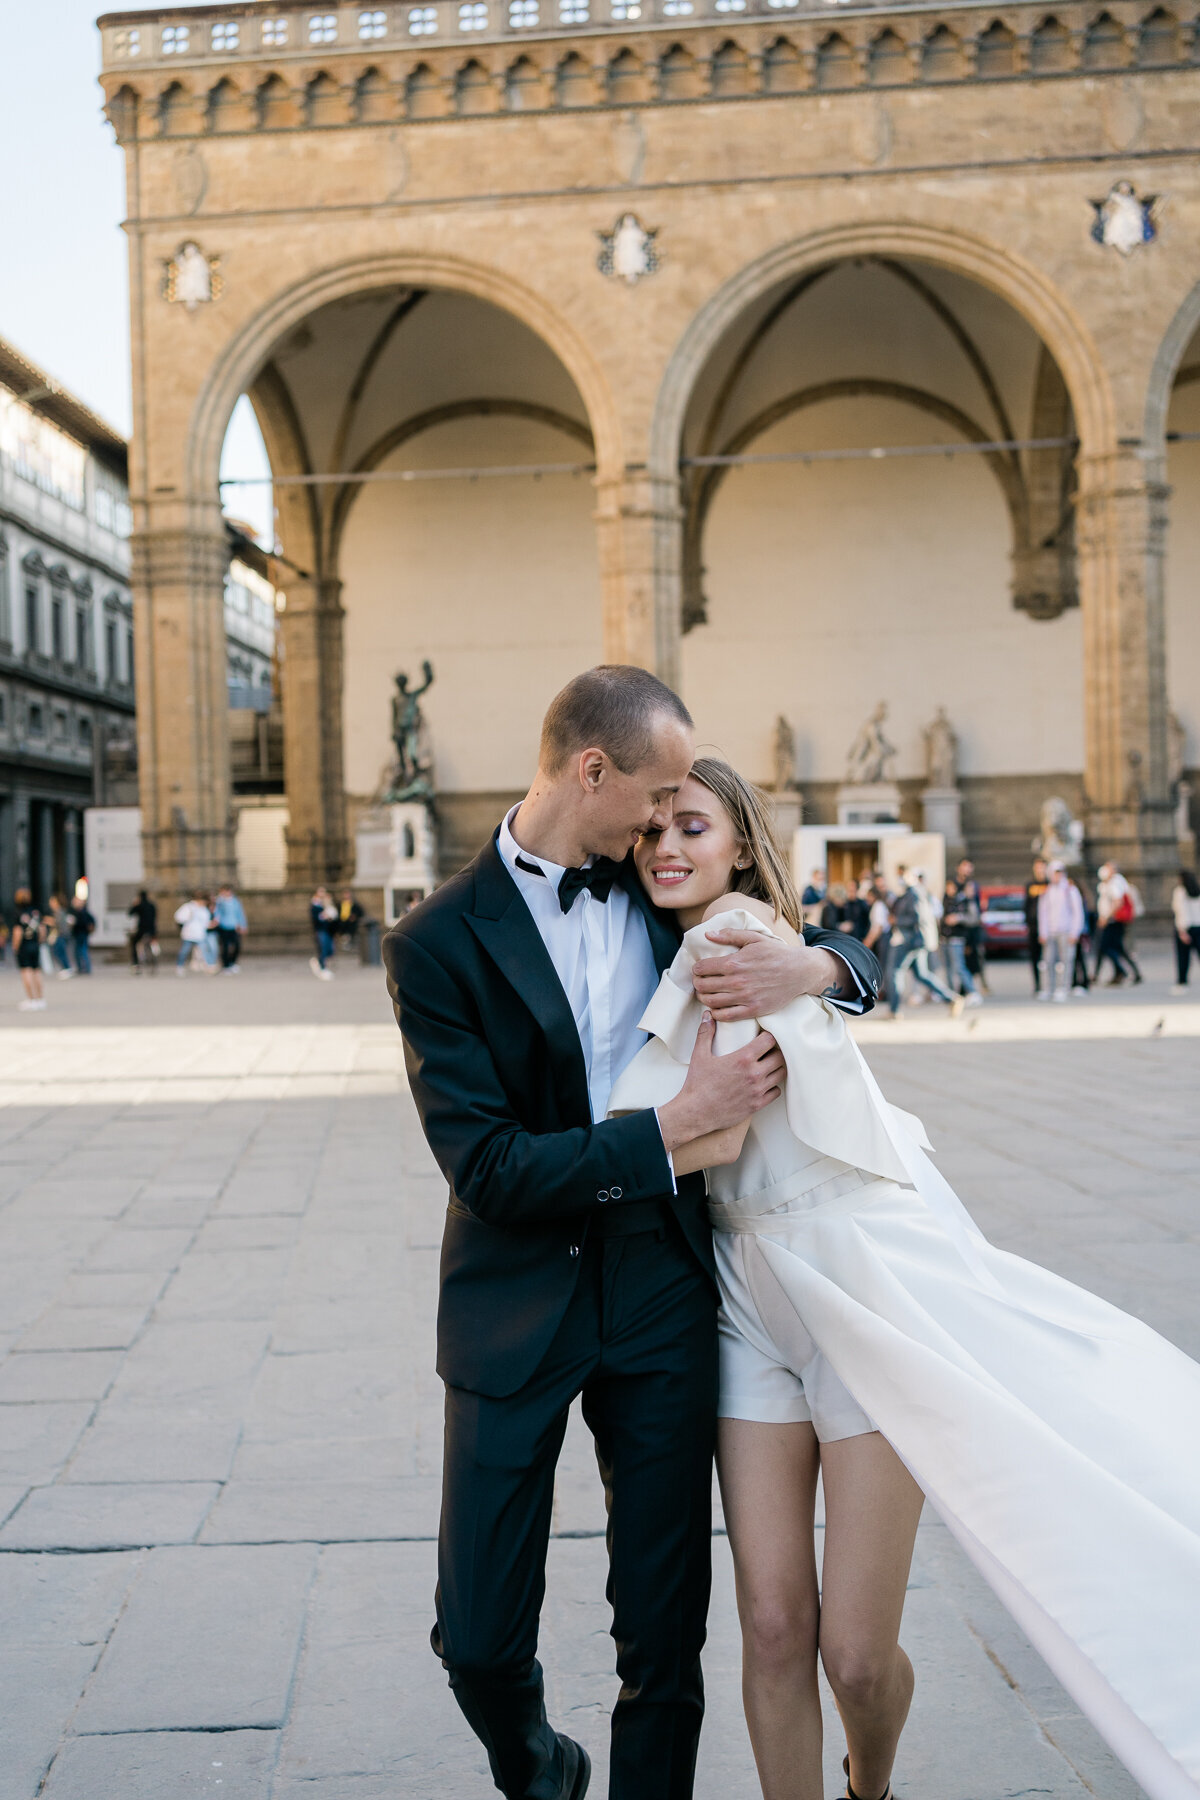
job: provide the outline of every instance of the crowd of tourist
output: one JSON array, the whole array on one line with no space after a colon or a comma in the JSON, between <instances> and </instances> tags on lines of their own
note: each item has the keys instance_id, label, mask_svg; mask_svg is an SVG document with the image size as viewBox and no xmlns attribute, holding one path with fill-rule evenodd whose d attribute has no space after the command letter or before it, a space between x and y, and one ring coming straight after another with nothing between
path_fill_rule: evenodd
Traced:
<instances>
[{"instance_id":1,"label":"crowd of tourist","mask_svg":"<svg viewBox=\"0 0 1200 1800\"><path fill-rule=\"evenodd\" d=\"M942 1004L956 1017L989 995L983 897L971 859L963 858L940 892L932 891L922 869L900 866L891 879L879 868L862 869L858 878L827 884L825 870L813 870L801 896L806 923L849 933L874 951L884 973L886 1016L896 1017L904 1004ZM1129 932L1144 910L1140 893L1112 861L1100 866L1094 889L1062 863L1036 858L1023 894L1027 949L1035 997L1058 1004L1087 993L1108 966L1107 987L1143 981ZM35 906L29 888L18 889L10 923L0 916L0 964L10 950L22 981L21 1010L45 1010L44 978L91 974L90 939L96 927L83 881L70 902L51 894L44 909ZM172 915L179 934L175 972L237 975L247 927L246 911L231 882L211 894L197 889ZM366 912L348 887L336 899L324 885L316 887L308 907L315 948L308 967L321 981L333 980L335 955L355 947ZM1193 953L1200 964L1200 879L1181 869L1171 897L1176 970L1175 995L1187 993ZM129 908L128 949L132 973L156 972L160 955L157 906L144 888Z\"/></svg>"},{"instance_id":2,"label":"crowd of tourist","mask_svg":"<svg viewBox=\"0 0 1200 1800\"><path fill-rule=\"evenodd\" d=\"M981 1004L989 991L983 899L971 860L963 858L939 894L932 891L922 870L899 867L890 880L879 868L862 870L857 880L826 884L825 870L813 870L802 895L806 923L852 933L874 951L884 972L887 1011L894 1019L904 1004L939 1003L955 1015ZM1086 995L1108 966L1107 987L1144 980L1130 941L1130 929L1144 911L1141 894L1112 861L1099 867L1094 891L1062 862L1036 858L1023 894L1027 952L1035 997L1044 1002L1065 1004L1070 996ZM1181 870L1172 897L1177 980L1171 992L1185 994L1193 952L1200 961L1200 882L1191 870Z\"/></svg>"}]
</instances>

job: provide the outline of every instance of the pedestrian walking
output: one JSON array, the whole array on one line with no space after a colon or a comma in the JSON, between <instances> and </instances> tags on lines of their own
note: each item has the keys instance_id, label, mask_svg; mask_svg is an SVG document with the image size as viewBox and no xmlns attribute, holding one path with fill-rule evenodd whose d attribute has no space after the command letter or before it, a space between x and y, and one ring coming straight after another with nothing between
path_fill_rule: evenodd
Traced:
<instances>
[{"instance_id":1,"label":"pedestrian walking","mask_svg":"<svg viewBox=\"0 0 1200 1800\"><path fill-rule=\"evenodd\" d=\"M1077 995L1086 995L1090 990L1091 983L1088 969L1088 960L1096 934L1097 924L1095 907L1081 879L1073 883L1079 893L1084 914L1084 929L1075 946L1072 980L1072 992Z\"/></svg>"},{"instance_id":2,"label":"pedestrian walking","mask_svg":"<svg viewBox=\"0 0 1200 1800\"><path fill-rule=\"evenodd\" d=\"M358 901L352 889L347 888L342 891L338 904L338 915L335 936L342 940L342 949L351 950L356 942L359 925L364 916L364 908Z\"/></svg>"},{"instance_id":3,"label":"pedestrian walking","mask_svg":"<svg viewBox=\"0 0 1200 1800\"><path fill-rule=\"evenodd\" d=\"M1194 951L1200 961L1200 881L1192 870L1181 869L1171 902L1175 931L1175 946L1177 961L1177 982L1171 992L1181 994L1187 991L1191 956Z\"/></svg>"},{"instance_id":4,"label":"pedestrian walking","mask_svg":"<svg viewBox=\"0 0 1200 1800\"><path fill-rule=\"evenodd\" d=\"M202 953L208 933L210 914L208 901L202 892L197 891L175 911L174 920L181 928L181 943L176 963L176 976L184 977L198 950Z\"/></svg>"},{"instance_id":5,"label":"pedestrian walking","mask_svg":"<svg viewBox=\"0 0 1200 1800\"><path fill-rule=\"evenodd\" d=\"M1076 946L1084 930L1085 918L1082 897L1068 876L1061 860L1049 863L1047 885L1038 901L1038 936L1042 947L1044 984L1037 996L1042 1001L1066 1002L1072 981Z\"/></svg>"},{"instance_id":6,"label":"pedestrian walking","mask_svg":"<svg viewBox=\"0 0 1200 1800\"><path fill-rule=\"evenodd\" d=\"M1040 993L1040 983L1042 951L1038 928L1038 903L1048 884L1047 862L1039 857L1033 860L1031 880L1025 886L1025 915L1028 949L1030 959L1034 994Z\"/></svg>"},{"instance_id":7,"label":"pedestrian walking","mask_svg":"<svg viewBox=\"0 0 1200 1800\"><path fill-rule=\"evenodd\" d=\"M956 880L947 881L944 897L941 933L950 979L964 998L967 1006L980 1006L982 999L968 960L968 935L971 925L971 896L968 889Z\"/></svg>"},{"instance_id":8,"label":"pedestrian walking","mask_svg":"<svg viewBox=\"0 0 1200 1800\"><path fill-rule=\"evenodd\" d=\"M146 890L142 889L128 911L131 924L129 939L132 971L135 975L141 971L143 955L149 958L148 965L152 973L156 972L159 949L157 938L157 906L150 898Z\"/></svg>"},{"instance_id":9,"label":"pedestrian walking","mask_svg":"<svg viewBox=\"0 0 1200 1800\"><path fill-rule=\"evenodd\" d=\"M845 918L845 908L848 896L846 887L840 883L833 883L827 889L819 909L819 926L825 930L836 930L841 928Z\"/></svg>"},{"instance_id":10,"label":"pedestrian walking","mask_svg":"<svg viewBox=\"0 0 1200 1800\"><path fill-rule=\"evenodd\" d=\"M47 926L43 914L33 905L31 891L22 887L15 895L17 917L13 935L13 943L16 963L21 975L24 997L18 1004L18 1009L24 1011L45 1010L47 1005L44 995L40 962L41 951L46 941Z\"/></svg>"},{"instance_id":11,"label":"pedestrian walking","mask_svg":"<svg viewBox=\"0 0 1200 1800\"><path fill-rule=\"evenodd\" d=\"M323 980L333 980L333 970L328 966L335 953L335 930L338 919L338 911L327 888L319 885L314 892L310 905L310 914L316 945L316 954L310 958L309 966L315 976Z\"/></svg>"},{"instance_id":12,"label":"pedestrian walking","mask_svg":"<svg viewBox=\"0 0 1200 1800\"><path fill-rule=\"evenodd\" d=\"M77 975L91 975L92 969L89 944L89 940L96 927L96 921L88 906L86 889L76 893L69 915L72 947Z\"/></svg>"},{"instance_id":13,"label":"pedestrian walking","mask_svg":"<svg viewBox=\"0 0 1200 1800\"><path fill-rule=\"evenodd\" d=\"M928 935L932 933L933 946L937 945L938 923L920 871L915 871L911 877L901 870L902 885L893 902L889 994L891 1017L896 1017L903 1000L910 971L917 982L936 998L950 1006L953 1017L959 1016L965 1005L964 998L951 992L932 971Z\"/></svg>"},{"instance_id":14,"label":"pedestrian walking","mask_svg":"<svg viewBox=\"0 0 1200 1800\"><path fill-rule=\"evenodd\" d=\"M817 925L820 921L827 888L827 877L825 868L814 868L811 872L810 879L801 896L802 919L805 924Z\"/></svg>"},{"instance_id":15,"label":"pedestrian walking","mask_svg":"<svg viewBox=\"0 0 1200 1800\"><path fill-rule=\"evenodd\" d=\"M846 898L842 905L838 928L848 933L861 943L866 940L870 926L870 904L863 891L865 885L852 878L846 884L845 890Z\"/></svg>"},{"instance_id":16,"label":"pedestrian walking","mask_svg":"<svg viewBox=\"0 0 1200 1800\"><path fill-rule=\"evenodd\" d=\"M223 974L239 974L239 957L242 939L246 934L248 927L244 908L230 883L224 883L219 890L215 900L213 912Z\"/></svg>"},{"instance_id":17,"label":"pedestrian walking","mask_svg":"<svg viewBox=\"0 0 1200 1800\"><path fill-rule=\"evenodd\" d=\"M982 897L973 862L968 858L961 858L956 866L955 879L958 890L960 909L966 912L967 928L964 941L966 965L980 992L985 995L990 992L987 976L986 953L986 936L982 921Z\"/></svg>"},{"instance_id":18,"label":"pedestrian walking","mask_svg":"<svg viewBox=\"0 0 1200 1800\"><path fill-rule=\"evenodd\" d=\"M59 979L69 979L75 974L70 962L69 947L72 935L70 917L59 896L52 893L47 903L46 926L46 941L52 959L57 966Z\"/></svg>"},{"instance_id":19,"label":"pedestrian walking","mask_svg":"<svg viewBox=\"0 0 1200 1800\"><path fill-rule=\"evenodd\" d=\"M1122 985L1126 979L1126 968L1132 974L1134 986L1143 982L1141 972L1126 945L1126 928L1135 919L1137 911L1132 888L1115 863L1110 860L1100 867L1097 897L1099 936L1093 980L1098 983L1101 967L1106 960L1112 964L1113 974L1105 986Z\"/></svg>"}]
</instances>

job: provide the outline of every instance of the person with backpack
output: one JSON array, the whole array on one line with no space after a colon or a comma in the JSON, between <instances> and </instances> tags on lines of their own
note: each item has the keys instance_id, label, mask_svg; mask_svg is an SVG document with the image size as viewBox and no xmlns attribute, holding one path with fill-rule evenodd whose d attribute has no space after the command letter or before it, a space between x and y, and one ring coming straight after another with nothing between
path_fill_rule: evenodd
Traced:
<instances>
[{"instance_id":1,"label":"person with backpack","mask_svg":"<svg viewBox=\"0 0 1200 1800\"><path fill-rule=\"evenodd\" d=\"M1125 938L1126 928L1137 915L1134 891L1115 863L1110 861L1102 865L1098 873L1097 901L1100 931L1093 980L1098 983L1101 966L1106 960L1112 963L1113 974L1105 986L1122 985L1126 979L1126 968L1132 974L1134 986L1140 984L1143 978L1137 965L1127 948Z\"/></svg>"}]
</instances>

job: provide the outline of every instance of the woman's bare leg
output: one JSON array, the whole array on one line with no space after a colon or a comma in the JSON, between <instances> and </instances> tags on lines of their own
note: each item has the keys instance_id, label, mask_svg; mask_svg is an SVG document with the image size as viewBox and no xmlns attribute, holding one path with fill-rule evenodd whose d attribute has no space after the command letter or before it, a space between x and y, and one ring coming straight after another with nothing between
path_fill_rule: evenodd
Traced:
<instances>
[{"instance_id":1,"label":"woman's bare leg","mask_svg":"<svg viewBox=\"0 0 1200 1800\"><path fill-rule=\"evenodd\" d=\"M924 1497L884 1437L877 1432L824 1444L820 1451L826 1515L820 1623L820 1654L847 1736L851 1786L860 1800L877 1800L885 1794L913 1693L913 1670L898 1640L916 1530Z\"/></svg>"},{"instance_id":2,"label":"woman's bare leg","mask_svg":"<svg viewBox=\"0 0 1200 1800\"><path fill-rule=\"evenodd\" d=\"M720 1418L718 1422L718 1464L725 1515L734 1558L739 1616L743 1635L743 1701L764 1800L823 1800L821 1765L822 1728L817 1679L819 1605L814 1546L814 1514L819 1446L810 1423L768 1424Z\"/></svg>"}]
</instances>

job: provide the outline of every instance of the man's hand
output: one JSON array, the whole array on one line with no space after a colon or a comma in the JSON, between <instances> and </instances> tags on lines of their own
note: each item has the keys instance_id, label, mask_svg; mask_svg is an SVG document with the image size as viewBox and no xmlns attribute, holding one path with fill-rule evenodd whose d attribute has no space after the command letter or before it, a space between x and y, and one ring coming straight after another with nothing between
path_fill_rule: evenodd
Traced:
<instances>
[{"instance_id":1,"label":"man's hand","mask_svg":"<svg viewBox=\"0 0 1200 1800\"><path fill-rule=\"evenodd\" d=\"M845 963L827 950L786 944L776 937L739 929L725 929L707 933L712 942L738 946L736 955L710 958L695 964L692 981L696 995L719 1022L735 1022L778 1011L800 996L852 998L855 990Z\"/></svg>"},{"instance_id":2,"label":"man's hand","mask_svg":"<svg viewBox=\"0 0 1200 1800\"><path fill-rule=\"evenodd\" d=\"M669 1153L699 1137L740 1124L780 1095L787 1066L773 1036L763 1031L744 1049L721 1056L714 1055L715 1021L707 1012L700 1025L685 1084L676 1099L657 1109L665 1147Z\"/></svg>"}]
</instances>

